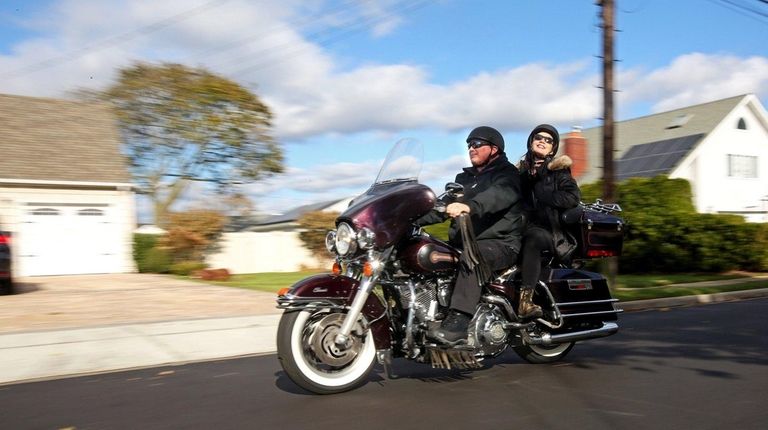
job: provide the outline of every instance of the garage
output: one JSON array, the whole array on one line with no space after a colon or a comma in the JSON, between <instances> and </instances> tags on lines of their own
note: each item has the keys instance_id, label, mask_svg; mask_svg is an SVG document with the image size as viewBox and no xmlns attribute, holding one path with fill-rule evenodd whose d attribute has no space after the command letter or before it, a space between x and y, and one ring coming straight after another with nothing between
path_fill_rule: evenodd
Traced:
<instances>
[{"instance_id":1,"label":"garage","mask_svg":"<svg viewBox=\"0 0 768 430\"><path fill-rule=\"evenodd\" d=\"M12 238L11 245L12 269L16 277L83 274L122 273L136 271L132 256L132 233L136 226L136 213L134 188L126 159L120 151L120 136L115 117L108 105L100 103L26 97L0 94L0 142L3 150L0 156L0 230L9 232Z\"/></svg>"}]
</instances>

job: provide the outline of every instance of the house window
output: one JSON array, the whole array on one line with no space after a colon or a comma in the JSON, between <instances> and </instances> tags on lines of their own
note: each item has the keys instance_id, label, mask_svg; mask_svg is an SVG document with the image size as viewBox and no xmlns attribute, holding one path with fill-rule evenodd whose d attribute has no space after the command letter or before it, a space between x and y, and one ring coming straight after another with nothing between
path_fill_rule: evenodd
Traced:
<instances>
[{"instance_id":1,"label":"house window","mask_svg":"<svg viewBox=\"0 0 768 430\"><path fill-rule=\"evenodd\" d=\"M757 178L757 164L758 156L751 156L728 154L728 177L747 178Z\"/></svg>"},{"instance_id":2,"label":"house window","mask_svg":"<svg viewBox=\"0 0 768 430\"><path fill-rule=\"evenodd\" d=\"M78 215L81 216L104 216L104 212L103 210L95 209L83 209L78 211Z\"/></svg>"},{"instance_id":3,"label":"house window","mask_svg":"<svg viewBox=\"0 0 768 430\"><path fill-rule=\"evenodd\" d=\"M745 122L744 118L739 118L738 122L737 123L737 129L742 130L747 130L746 122Z\"/></svg>"},{"instance_id":4,"label":"house window","mask_svg":"<svg viewBox=\"0 0 768 430\"><path fill-rule=\"evenodd\" d=\"M56 216L60 215L60 211L52 208L37 208L39 209L35 209L30 212L32 215L49 216Z\"/></svg>"}]
</instances>

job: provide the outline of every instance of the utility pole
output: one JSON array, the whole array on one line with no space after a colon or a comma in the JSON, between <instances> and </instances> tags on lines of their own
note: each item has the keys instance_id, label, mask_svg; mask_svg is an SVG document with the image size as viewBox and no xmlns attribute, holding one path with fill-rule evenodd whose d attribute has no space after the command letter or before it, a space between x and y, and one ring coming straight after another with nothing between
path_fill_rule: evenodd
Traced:
<instances>
[{"instance_id":1,"label":"utility pole","mask_svg":"<svg viewBox=\"0 0 768 430\"><path fill-rule=\"evenodd\" d=\"M615 202L615 181L614 160L613 156L614 150L614 105L613 101L614 89L614 34L615 30L614 21L614 0L597 0L601 8L602 21L603 61L603 127L603 194L603 199L607 202Z\"/></svg>"},{"instance_id":2,"label":"utility pole","mask_svg":"<svg viewBox=\"0 0 768 430\"><path fill-rule=\"evenodd\" d=\"M614 105L613 101L614 91L614 34L615 30L614 17L614 0L597 0L597 4L601 7L602 28L603 92L603 126L602 130L603 152L603 200L607 202L616 202L615 188L614 153ZM611 289L615 286L618 272L618 262L617 257L609 257L604 262L603 267L607 275L608 284Z\"/></svg>"}]
</instances>

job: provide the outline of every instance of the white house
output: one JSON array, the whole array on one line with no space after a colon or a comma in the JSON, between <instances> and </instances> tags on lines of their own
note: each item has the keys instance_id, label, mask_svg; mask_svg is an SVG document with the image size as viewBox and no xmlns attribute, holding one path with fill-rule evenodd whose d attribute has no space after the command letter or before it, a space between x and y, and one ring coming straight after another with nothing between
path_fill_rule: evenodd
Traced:
<instances>
[{"instance_id":1,"label":"white house","mask_svg":"<svg viewBox=\"0 0 768 430\"><path fill-rule=\"evenodd\" d=\"M220 250L206 259L208 265L215 268L225 268L234 273L291 272L307 268L330 267L330 255L313 255L304 245L299 236L300 229L297 221L304 213L318 211L342 213L349 205L351 197L339 200L310 204L295 208L281 215L274 216L239 231L224 233L220 245Z\"/></svg>"},{"instance_id":2,"label":"white house","mask_svg":"<svg viewBox=\"0 0 768 430\"><path fill-rule=\"evenodd\" d=\"M108 107L102 104L6 95L0 95L0 230L11 231L14 274L18 276L110 273L130 272L135 270L132 254L132 232L136 225L134 192L126 162L119 150L120 141L115 119Z\"/></svg>"},{"instance_id":3,"label":"white house","mask_svg":"<svg viewBox=\"0 0 768 430\"><path fill-rule=\"evenodd\" d=\"M702 213L738 214L753 222L768 222L768 114L756 96L747 94L615 123L615 161L617 180L633 177L645 177L665 174L672 178L683 178L691 183L695 207ZM569 133L563 140L564 151L574 158L573 174L580 183L590 183L602 178L602 127L583 130L585 140L581 140L578 132Z\"/></svg>"}]
</instances>

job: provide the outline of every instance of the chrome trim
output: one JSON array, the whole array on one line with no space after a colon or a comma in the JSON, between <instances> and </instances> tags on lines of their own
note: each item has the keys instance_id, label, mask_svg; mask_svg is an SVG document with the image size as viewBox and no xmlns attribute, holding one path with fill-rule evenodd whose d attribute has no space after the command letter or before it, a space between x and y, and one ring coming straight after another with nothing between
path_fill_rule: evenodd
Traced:
<instances>
[{"instance_id":1,"label":"chrome trim","mask_svg":"<svg viewBox=\"0 0 768 430\"><path fill-rule=\"evenodd\" d=\"M415 316L416 302L416 297L415 288L411 279L407 284L409 289L410 297L409 305L409 309L406 322L406 345L408 346L409 350L413 350L414 345L413 334L413 321Z\"/></svg>"},{"instance_id":2,"label":"chrome trim","mask_svg":"<svg viewBox=\"0 0 768 430\"><path fill-rule=\"evenodd\" d=\"M561 315L565 318L572 317L589 316L598 315L611 314L622 313L624 309L613 309L615 310L605 311L587 312L583 313L565 314Z\"/></svg>"},{"instance_id":3,"label":"chrome trim","mask_svg":"<svg viewBox=\"0 0 768 430\"><path fill-rule=\"evenodd\" d=\"M578 302L570 302L556 303L556 305L560 307L563 306L587 305L596 304L610 303L614 303L620 301L617 299L607 299L603 300L584 301Z\"/></svg>"},{"instance_id":4,"label":"chrome trim","mask_svg":"<svg viewBox=\"0 0 768 430\"><path fill-rule=\"evenodd\" d=\"M540 337L529 337L525 340L528 344L543 345L548 345L559 344L568 342L572 342L609 336L615 334L619 328L617 324L612 322L604 322L602 327L594 329L568 333L552 335L547 333Z\"/></svg>"}]
</instances>

